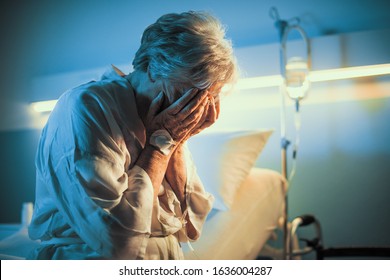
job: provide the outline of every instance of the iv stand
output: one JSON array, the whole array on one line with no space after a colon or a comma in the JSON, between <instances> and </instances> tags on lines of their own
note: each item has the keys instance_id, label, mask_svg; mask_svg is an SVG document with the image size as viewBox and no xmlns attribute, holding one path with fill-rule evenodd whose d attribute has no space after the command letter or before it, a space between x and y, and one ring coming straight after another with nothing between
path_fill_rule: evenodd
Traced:
<instances>
[{"instance_id":1,"label":"iv stand","mask_svg":"<svg viewBox=\"0 0 390 280\"><path fill-rule=\"evenodd\" d=\"M290 223L288 221L288 197L286 193L285 198L284 220L283 227L284 238L283 251L283 259L291 259L296 255L302 255L315 250L317 255L317 259L323 259L326 257L342 257L361 256L390 257L390 248L384 247L359 247L323 248L321 228L319 221L314 216L308 215L303 215L296 218ZM309 69L311 62L309 42L305 32L299 25L299 18L294 18L288 22L280 19L276 8L272 7L270 13L271 18L275 20L275 25L279 32L280 46L280 65L281 73L284 82L280 87L282 107L281 110L281 150L282 168L281 172L287 182L291 180L288 176L287 171L287 150L290 143L286 136L286 114L285 93L289 93L286 89L287 82L286 81L286 45L288 34L292 29L298 31L306 44L307 58L307 69ZM314 223L317 234L317 238L311 241L312 244L302 250L293 252L292 239L296 231L299 226L305 226ZM294 99L297 113L299 110L299 102L304 96L299 97L295 96ZM290 24L294 19L297 23ZM295 151L294 149L293 158L295 158Z\"/></svg>"},{"instance_id":2,"label":"iv stand","mask_svg":"<svg viewBox=\"0 0 390 280\"><path fill-rule=\"evenodd\" d=\"M281 109L281 171L282 175L288 183L287 153L287 149L291 142L286 138L286 112L285 95L286 65L287 61L286 56L286 48L287 38L290 31L295 30L299 32L306 44L307 50L308 65L310 65L310 48L307 36L303 29L298 24L300 19L294 18L289 21L281 20L276 8L272 7L270 10L270 15L275 21L275 25L279 32L280 48L280 68L284 83L280 87L282 108ZM285 204L283 226L283 259L291 259L292 255L291 236L289 232L288 211L288 196L286 192L285 199ZM297 111L299 107L299 99L295 99ZM296 22L294 24L290 23L294 21Z\"/></svg>"}]
</instances>

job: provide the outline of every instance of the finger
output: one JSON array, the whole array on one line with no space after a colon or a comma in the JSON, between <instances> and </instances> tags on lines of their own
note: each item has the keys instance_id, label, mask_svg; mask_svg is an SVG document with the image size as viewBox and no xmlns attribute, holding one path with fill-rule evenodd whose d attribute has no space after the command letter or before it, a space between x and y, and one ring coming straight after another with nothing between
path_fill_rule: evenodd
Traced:
<instances>
[{"instance_id":1,"label":"finger","mask_svg":"<svg viewBox=\"0 0 390 280\"><path fill-rule=\"evenodd\" d=\"M205 122L205 118L202 118L196 126L196 127L193 128L191 132L191 136L193 136L199 133L209 126L210 125L205 125L206 121ZM205 113L204 115L206 115Z\"/></svg>"},{"instance_id":2,"label":"finger","mask_svg":"<svg viewBox=\"0 0 390 280\"><path fill-rule=\"evenodd\" d=\"M186 131L186 133L184 139L186 140L202 131L203 129L200 124L204 122L202 119L203 119L206 112L204 109L202 113L197 116L197 118L193 120L193 122L188 125Z\"/></svg>"},{"instance_id":3,"label":"finger","mask_svg":"<svg viewBox=\"0 0 390 280\"><path fill-rule=\"evenodd\" d=\"M200 120L199 121L197 126L200 128L201 126L202 128L203 123L207 120L208 114L209 109L211 105L210 106L210 102L207 102L205 108L205 109Z\"/></svg>"},{"instance_id":4,"label":"finger","mask_svg":"<svg viewBox=\"0 0 390 280\"><path fill-rule=\"evenodd\" d=\"M205 129L202 128L197 128L194 130L193 131L191 135L192 136L194 136L198 134Z\"/></svg>"},{"instance_id":5,"label":"finger","mask_svg":"<svg viewBox=\"0 0 390 280\"><path fill-rule=\"evenodd\" d=\"M209 114L207 119L213 123L216 121L218 113L217 110L215 101L214 97L211 96L210 99L210 103L211 105L209 109Z\"/></svg>"},{"instance_id":6,"label":"finger","mask_svg":"<svg viewBox=\"0 0 390 280\"><path fill-rule=\"evenodd\" d=\"M179 137L180 138L189 138L192 134L193 136L193 130L196 129L205 112L205 106L201 106L198 110L194 112L190 115L183 121L182 121L176 125L174 130ZM207 103L203 104L206 105Z\"/></svg>"},{"instance_id":7,"label":"finger","mask_svg":"<svg viewBox=\"0 0 390 280\"><path fill-rule=\"evenodd\" d=\"M203 123L201 123L200 129L202 130L206 128L212 126L210 125L214 124L217 119L218 112L217 111L217 107L220 105L217 105L214 103L212 98L211 98L208 109L209 110L205 112L205 119ZM218 104L218 101L217 102Z\"/></svg>"},{"instance_id":8,"label":"finger","mask_svg":"<svg viewBox=\"0 0 390 280\"><path fill-rule=\"evenodd\" d=\"M207 90L204 90L200 91L197 89L195 89L196 93L184 106L180 106L183 105L179 103L178 107L176 104L176 108L172 108L171 114L175 115L180 118L181 118L181 120L185 118L199 107L202 102L206 99L209 94Z\"/></svg>"},{"instance_id":9,"label":"finger","mask_svg":"<svg viewBox=\"0 0 390 280\"><path fill-rule=\"evenodd\" d=\"M183 96L182 96L174 102L168 107L166 111L171 114L174 115L175 115L179 112L197 95L198 91L198 89L194 88L192 88L185 92Z\"/></svg>"},{"instance_id":10,"label":"finger","mask_svg":"<svg viewBox=\"0 0 390 280\"><path fill-rule=\"evenodd\" d=\"M209 126L207 122L207 119L209 114L210 106L211 108L210 102L207 102L205 108L201 117L194 128L192 130L191 136L193 136L199 133L203 130Z\"/></svg>"},{"instance_id":11,"label":"finger","mask_svg":"<svg viewBox=\"0 0 390 280\"><path fill-rule=\"evenodd\" d=\"M178 115L173 116L169 114L164 114L164 118L163 125L166 130L170 131L170 133L176 141L180 141L184 136L188 134L189 131L191 131L201 117L203 113L205 105L206 105L207 99L204 99L202 103L197 107L197 110L194 110L191 114L187 115L182 115L180 111Z\"/></svg>"},{"instance_id":12,"label":"finger","mask_svg":"<svg viewBox=\"0 0 390 280\"><path fill-rule=\"evenodd\" d=\"M211 103L207 102L204 108L204 110L201 117L197 123L196 126L195 130L201 129L206 120L207 120L209 108Z\"/></svg>"},{"instance_id":13,"label":"finger","mask_svg":"<svg viewBox=\"0 0 390 280\"><path fill-rule=\"evenodd\" d=\"M176 119L176 120L182 124L187 126L194 122L198 123L204 114L205 111L207 107L208 102L208 98L205 98L199 102L201 103L195 108L192 107L190 111L181 113L180 114Z\"/></svg>"},{"instance_id":14,"label":"finger","mask_svg":"<svg viewBox=\"0 0 390 280\"><path fill-rule=\"evenodd\" d=\"M201 107L205 107L206 104L208 99L208 92L206 91L200 91L198 95L191 100L175 117L176 117L178 121L182 121L184 120L200 109Z\"/></svg>"},{"instance_id":15,"label":"finger","mask_svg":"<svg viewBox=\"0 0 390 280\"><path fill-rule=\"evenodd\" d=\"M164 99L164 95L162 91L152 100L147 116L147 119L154 118L152 117L156 116L160 109L163 103Z\"/></svg>"},{"instance_id":16,"label":"finger","mask_svg":"<svg viewBox=\"0 0 390 280\"><path fill-rule=\"evenodd\" d=\"M216 115L216 119L218 119L220 114L220 102L219 98L215 101Z\"/></svg>"}]
</instances>

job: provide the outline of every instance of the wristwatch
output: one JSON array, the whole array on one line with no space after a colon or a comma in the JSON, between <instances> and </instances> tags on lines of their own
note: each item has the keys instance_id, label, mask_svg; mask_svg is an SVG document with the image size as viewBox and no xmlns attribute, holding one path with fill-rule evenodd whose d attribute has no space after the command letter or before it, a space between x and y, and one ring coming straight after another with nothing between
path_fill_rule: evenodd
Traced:
<instances>
[{"instance_id":1,"label":"wristwatch","mask_svg":"<svg viewBox=\"0 0 390 280\"><path fill-rule=\"evenodd\" d=\"M165 155L168 155L174 147L176 143L172 138L168 131L166 130L157 130L151 135L150 140L150 144L158 149L159 151Z\"/></svg>"}]
</instances>

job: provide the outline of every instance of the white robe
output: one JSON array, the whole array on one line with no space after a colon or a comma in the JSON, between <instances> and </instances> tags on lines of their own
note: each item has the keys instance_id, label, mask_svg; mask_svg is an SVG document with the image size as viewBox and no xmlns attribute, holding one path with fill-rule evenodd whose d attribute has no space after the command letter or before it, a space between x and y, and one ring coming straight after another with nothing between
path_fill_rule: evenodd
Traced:
<instances>
[{"instance_id":1,"label":"white robe","mask_svg":"<svg viewBox=\"0 0 390 280\"><path fill-rule=\"evenodd\" d=\"M100 81L95 81L82 85L63 94L58 102L42 132L37 152L36 163L36 198L33 216L29 231L30 238L42 240L41 246L29 256L34 259L179 259L183 257L179 242L189 241L185 228L184 216L180 208L180 204L169 184L164 179L158 198L154 198L152 183L147 173L134 163L143 147L144 127L138 115L133 90L127 78L111 69ZM188 150L186 150L187 178L186 188L187 214L197 233L194 239L198 239L204 222L213 202L213 197L205 191L197 175Z\"/></svg>"}]
</instances>

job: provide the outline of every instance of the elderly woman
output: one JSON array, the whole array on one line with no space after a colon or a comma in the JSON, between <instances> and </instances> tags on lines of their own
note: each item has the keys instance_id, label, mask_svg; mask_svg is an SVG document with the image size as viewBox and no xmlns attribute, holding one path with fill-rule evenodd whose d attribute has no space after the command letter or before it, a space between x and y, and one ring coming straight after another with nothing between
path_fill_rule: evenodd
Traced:
<instances>
[{"instance_id":1,"label":"elderly woman","mask_svg":"<svg viewBox=\"0 0 390 280\"><path fill-rule=\"evenodd\" d=\"M206 217L212 206L213 198L206 192L198 177L185 144L188 139L214 123L219 115L219 94L223 85L232 82L236 73L235 61L230 43L224 37L224 32L218 20L206 13L198 12L187 12L180 14L166 14L145 30L138 50L133 61L134 72L125 75L114 67L99 80L85 84L64 93L59 100L42 132L36 159L37 177L35 209L29 230L30 238L42 240L41 246L30 254L30 258L37 259L183 259L180 242L194 241L199 238Z\"/></svg>"}]
</instances>

